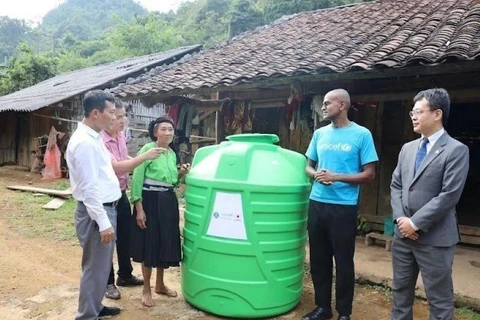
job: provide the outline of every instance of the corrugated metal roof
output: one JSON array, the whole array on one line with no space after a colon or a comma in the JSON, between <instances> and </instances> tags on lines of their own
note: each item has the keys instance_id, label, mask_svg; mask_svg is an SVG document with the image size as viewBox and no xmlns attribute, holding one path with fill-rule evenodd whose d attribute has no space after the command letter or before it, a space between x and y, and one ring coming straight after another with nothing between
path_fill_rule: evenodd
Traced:
<instances>
[{"instance_id":1,"label":"corrugated metal roof","mask_svg":"<svg viewBox=\"0 0 480 320\"><path fill-rule=\"evenodd\" d=\"M200 50L201 45L193 45L195 46L183 47L160 53L127 59L87 68L59 75L27 88L18 91L8 95L0 97L0 112L12 110L15 111L34 111L62 101L69 98L95 88L112 87L118 85L115 81L126 77L130 74L136 73L141 71L146 72L152 67L158 66L172 58L176 61L187 55Z\"/></svg>"}]
</instances>

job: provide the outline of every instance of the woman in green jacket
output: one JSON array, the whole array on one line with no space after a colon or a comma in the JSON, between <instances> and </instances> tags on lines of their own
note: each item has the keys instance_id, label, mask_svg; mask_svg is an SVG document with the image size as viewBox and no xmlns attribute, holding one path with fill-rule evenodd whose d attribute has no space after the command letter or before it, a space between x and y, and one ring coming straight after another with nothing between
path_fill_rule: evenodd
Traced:
<instances>
[{"instance_id":1,"label":"woman in green jacket","mask_svg":"<svg viewBox=\"0 0 480 320\"><path fill-rule=\"evenodd\" d=\"M167 287L164 282L164 269L171 267L178 267L181 260L181 250L179 226L179 214L178 203L174 189L179 180L189 171L190 164L182 165L179 171L177 167L177 155L171 147L174 136L174 121L168 117L160 117L149 124L149 134L153 141L143 146L139 152L139 155L155 147L163 148L163 152L157 159L145 162L134 170L131 191L131 200L134 205L133 215L136 223L133 231L131 247L131 255L134 261L142 263L142 270L144 281L142 304L148 307L153 306L150 284L152 268L157 268L155 292L176 298L177 292Z\"/></svg>"}]
</instances>

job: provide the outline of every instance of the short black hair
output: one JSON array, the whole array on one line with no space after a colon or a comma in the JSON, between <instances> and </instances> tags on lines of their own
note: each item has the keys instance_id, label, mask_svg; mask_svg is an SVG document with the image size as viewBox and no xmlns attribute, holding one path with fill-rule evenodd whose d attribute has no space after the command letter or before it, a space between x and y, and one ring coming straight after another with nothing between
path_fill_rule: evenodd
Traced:
<instances>
[{"instance_id":1,"label":"short black hair","mask_svg":"<svg viewBox=\"0 0 480 320\"><path fill-rule=\"evenodd\" d=\"M116 101L113 95L104 91L100 90L91 90L86 93L83 102L84 115L87 117L91 114L92 111L96 109L103 113L105 108L106 101L113 103Z\"/></svg>"},{"instance_id":2,"label":"short black hair","mask_svg":"<svg viewBox=\"0 0 480 320\"><path fill-rule=\"evenodd\" d=\"M156 141L157 139L155 135L155 132L159 123L170 123L175 129L175 124L173 119L171 117L167 116L162 116L150 122L149 125L148 129L149 135L152 140L152 141ZM174 142L172 141L173 142L169 144L169 146L175 154L176 155L176 159L177 165L181 164L181 160L176 146Z\"/></svg>"},{"instance_id":3,"label":"short black hair","mask_svg":"<svg viewBox=\"0 0 480 320\"><path fill-rule=\"evenodd\" d=\"M150 138L153 140L151 141L156 141L157 139L155 135L155 132L157 128L158 124L165 122L170 123L175 129L175 125L173 119L168 116L162 116L150 122L148 130Z\"/></svg>"},{"instance_id":4,"label":"short black hair","mask_svg":"<svg viewBox=\"0 0 480 320\"><path fill-rule=\"evenodd\" d=\"M117 98L115 98L114 104L116 109L126 108L125 107L125 103L121 100Z\"/></svg>"},{"instance_id":5,"label":"short black hair","mask_svg":"<svg viewBox=\"0 0 480 320\"><path fill-rule=\"evenodd\" d=\"M442 122L444 127L447 124L450 110L450 98L448 93L446 89L440 88L434 88L432 89L424 90L420 92L414 97L413 102L415 103L423 99L428 100L430 110L435 110L440 109L442 112Z\"/></svg>"}]
</instances>

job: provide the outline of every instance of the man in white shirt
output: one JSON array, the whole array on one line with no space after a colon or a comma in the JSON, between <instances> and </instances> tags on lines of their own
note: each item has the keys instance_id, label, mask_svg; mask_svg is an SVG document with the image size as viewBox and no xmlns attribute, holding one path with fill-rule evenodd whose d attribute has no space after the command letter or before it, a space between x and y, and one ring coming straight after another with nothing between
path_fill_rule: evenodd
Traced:
<instances>
[{"instance_id":1,"label":"man in white shirt","mask_svg":"<svg viewBox=\"0 0 480 320\"><path fill-rule=\"evenodd\" d=\"M67 147L66 158L69 169L73 197L78 201L75 213L75 219L76 233L83 251L82 262L82 275L80 283L79 305L77 314L75 319L97 319L97 317L111 316L121 313L119 308L102 306L102 301L111 267L115 240L116 216L116 206L121 196L120 184L115 173L129 172L143 160L157 158L161 150L155 150L143 159L138 157L120 162L113 161L103 142L100 131L110 128L115 117L114 97L110 94L100 90L92 90L85 95L83 105L85 118L73 134Z\"/></svg>"},{"instance_id":2,"label":"man in white shirt","mask_svg":"<svg viewBox=\"0 0 480 320\"><path fill-rule=\"evenodd\" d=\"M66 158L70 174L70 180L73 196L78 202L75 213L76 234L83 249L82 264L82 274L80 284L79 305L77 314L75 319L95 319L100 316L113 315L120 313L120 309L105 307L101 303L106 286L114 247L116 215L115 204L121 196L119 184L111 163L111 157L103 144L100 130L110 127L115 116L114 96L99 90L89 92L85 95L83 105L85 118L73 134L67 147Z\"/></svg>"}]
</instances>

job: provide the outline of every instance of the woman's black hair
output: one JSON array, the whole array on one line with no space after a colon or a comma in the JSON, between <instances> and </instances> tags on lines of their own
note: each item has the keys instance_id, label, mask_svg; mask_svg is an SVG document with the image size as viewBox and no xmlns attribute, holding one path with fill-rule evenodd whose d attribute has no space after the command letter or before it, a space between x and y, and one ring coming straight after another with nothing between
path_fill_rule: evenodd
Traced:
<instances>
[{"instance_id":1,"label":"woman's black hair","mask_svg":"<svg viewBox=\"0 0 480 320\"><path fill-rule=\"evenodd\" d=\"M158 124L166 122L166 123L170 123L174 128L175 126L173 119L167 116L162 116L150 122L148 129L149 135L152 140L152 141L156 141L157 139L155 135L155 132ZM169 145L169 146L174 152L176 156L177 165L180 164L180 157L176 147L174 143L174 141L172 141Z\"/></svg>"},{"instance_id":2,"label":"woman's black hair","mask_svg":"<svg viewBox=\"0 0 480 320\"><path fill-rule=\"evenodd\" d=\"M149 135L152 140L152 141L156 141L157 139L155 135L155 130L158 124L166 122L171 124L174 128L175 127L173 119L167 116L162 116L150 122L148 129Z\"/></svg>"}]
</instances>

